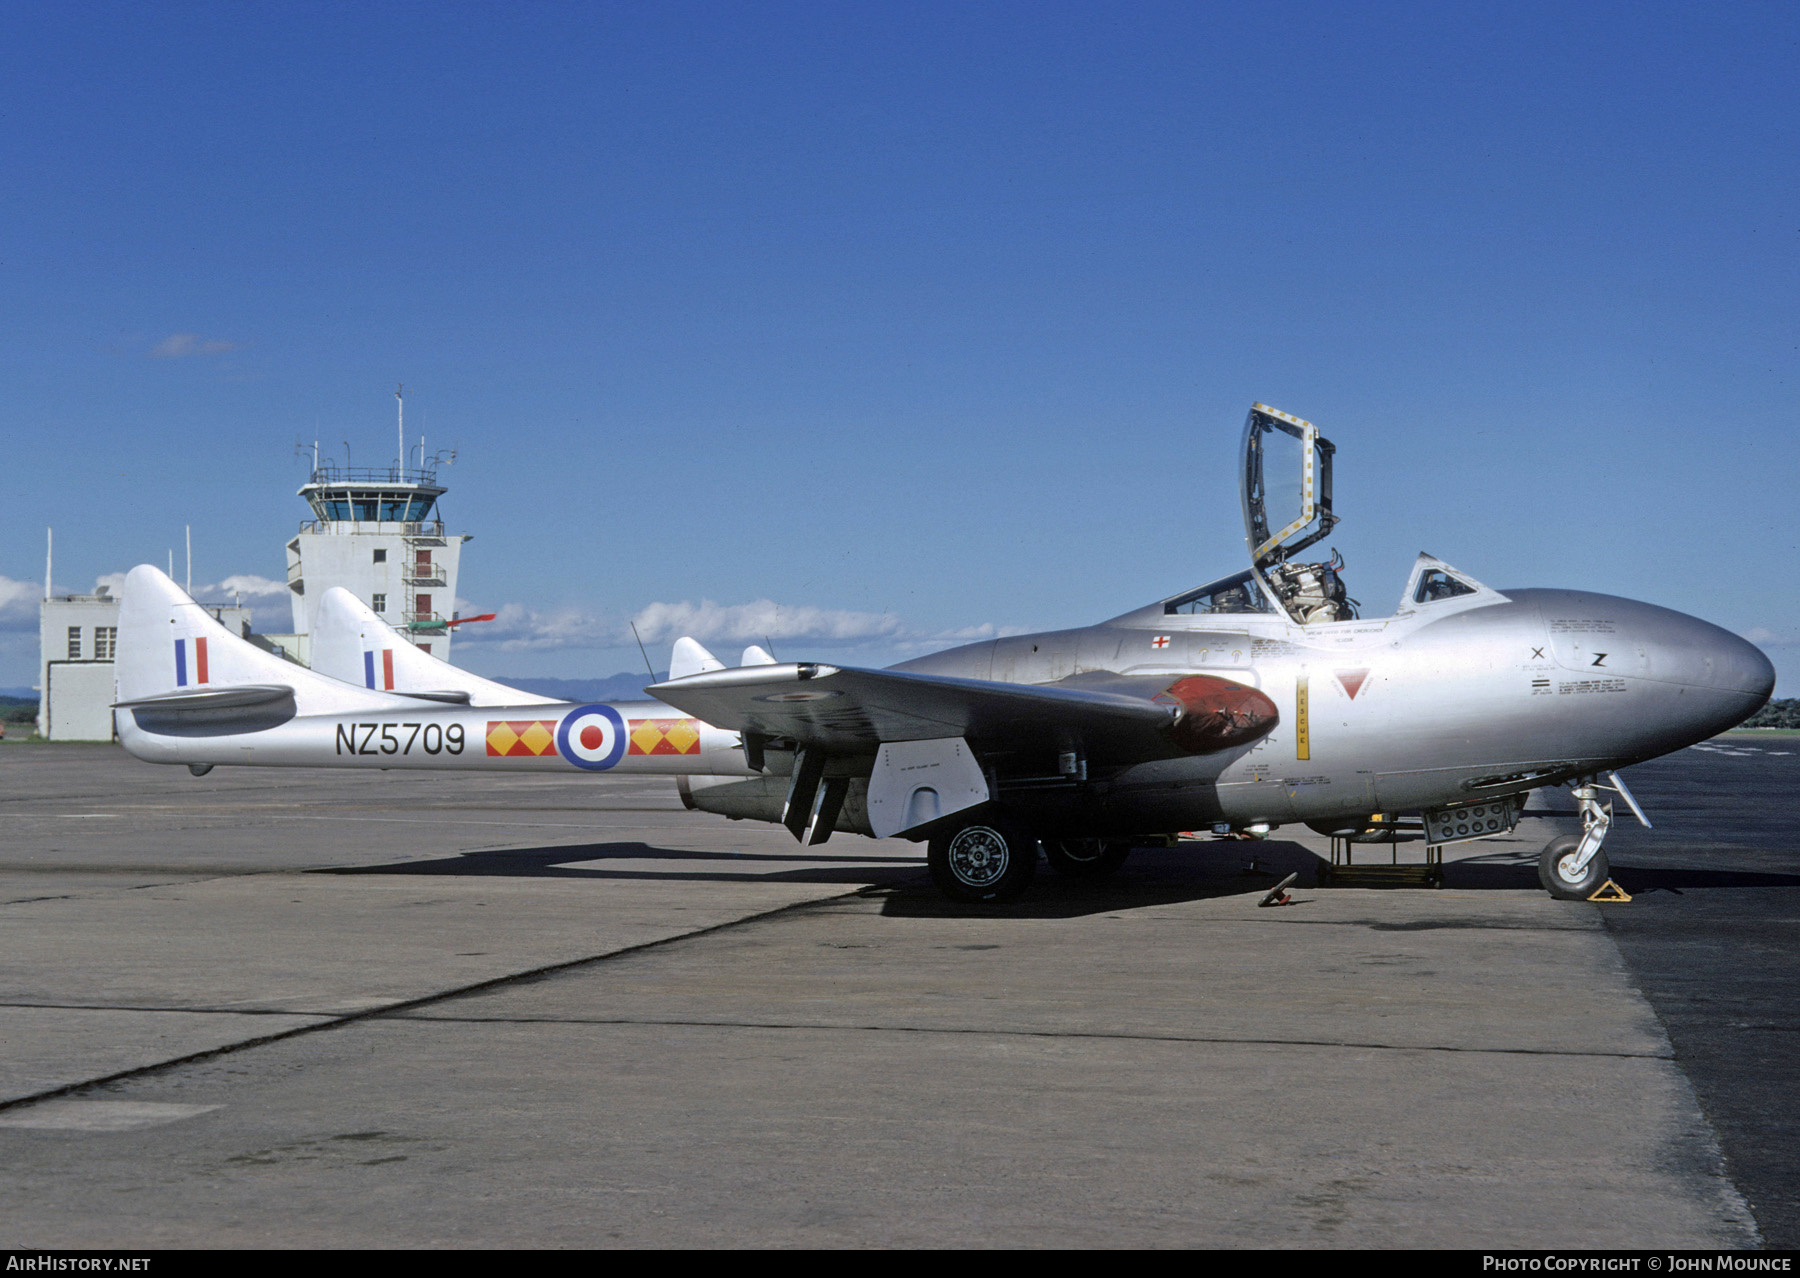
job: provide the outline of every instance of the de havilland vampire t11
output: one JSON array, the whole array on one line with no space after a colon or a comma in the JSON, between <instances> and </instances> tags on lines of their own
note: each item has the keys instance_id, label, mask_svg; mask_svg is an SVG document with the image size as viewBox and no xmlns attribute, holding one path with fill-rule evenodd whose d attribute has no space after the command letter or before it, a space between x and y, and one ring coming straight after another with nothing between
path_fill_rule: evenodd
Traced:
<instances>
[{"instance_id":1,"label":"de havilland vampire t11","mask_svg":"<svg viewBox=\"0 0 1800 1278\"><path fill-rule=\"evenodd\" d=\"M1554 896L1586 898L1607 879L1608 789L1631 801L1615 770L1709 738L1755 712L1773 692L1773 667L1757 648L1719 627L1667 609L1597 593L1556 589L1495 590L1430 555L1420 555L1394 614L1365 619L1347 596L1335 560L1303 563L1297 556L1332 531L1331 446L1310 423L1256 404L1244 430L1241 481L1250 560L1248 569L1090 627L983 641L880 670L773 661L758 650L729 670L688 639L647 703L489 705L510 690L411 668L398 682L379 656L380 634L361 634L334 677L290 664L229 634L153 567L128 575L118 635L119 738L136 757L204 769L214 765L627 770L672 773L688 807L782 824L808 845L839 831L929 841L929 869L943 892L963 900L1005 901L1029 884L1041 848L1054 868L1077 874L1109 871L1135 842L1197 829L1262 834L1291 821L1333 834L1362 832L1377 813L1420 812L1428 841L1439 845L1511 831L1532 788L1570 785L1582 830L1553 840L1540 855L1540 879Z\"/></svg>"}]
</instances>

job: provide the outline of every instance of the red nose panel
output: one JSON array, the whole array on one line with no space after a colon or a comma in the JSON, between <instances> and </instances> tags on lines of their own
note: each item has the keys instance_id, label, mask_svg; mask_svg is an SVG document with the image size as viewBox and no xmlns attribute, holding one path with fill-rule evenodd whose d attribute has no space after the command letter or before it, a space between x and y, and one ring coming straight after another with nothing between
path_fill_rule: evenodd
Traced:
<instances>
[{"instance_id":1,"label":"red nose panel","mask_svg":"<svg viewBox=\"0 0 1800 1278\"><path fill-rule=\"evenodd\" d=\"M1213 752L1253 741L1269 732L1280 719L1275 703L1257 689L1214 676L1197 675L1181 678L1157 697L1158 701L1182 706L1183 713L1170 730L1179 747L1195 753Z\"/></svg>"}]
</instances>

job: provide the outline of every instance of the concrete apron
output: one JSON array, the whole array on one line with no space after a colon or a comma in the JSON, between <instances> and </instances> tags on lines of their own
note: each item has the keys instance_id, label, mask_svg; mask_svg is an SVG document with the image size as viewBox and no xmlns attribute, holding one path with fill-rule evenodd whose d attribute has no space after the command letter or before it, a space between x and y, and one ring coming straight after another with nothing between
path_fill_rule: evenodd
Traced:
<instances>
[{"instance_id":1,"label":"concrete apron","mask_svg":"<svg viewBox=\"0 0 1800 1278\"><path fill-rule=\"evenodd\" d=\"M915 848L844 839L801 861L785 833L681 812L584 813L581 853L566 860L542 833L462 830L447 851L406 850L412 869L270 827L260 835L275 861L344 864L358 873L142 874L112 887L54 830L26 851L66 856L66 892L40 866L0 910L7 960L0 1018L0 1086L11 1101L126 1072L107 1085L0 1110L0 1206L12 1245L1087 1245L1705 1247L1754 1245L1755 1232L1654 1014L1635 989L1593 906L1554 903L1535 891L1304 891L1285 909L1256 909L1265 882L1237 876L1236 850L1143 854L1109 886L1041 880L1029 903L1011 911L952 909L920 885ZM180 842L188 815L138 815L129 843ZM488 856L480 872L455 872L462 856Z\"/></svg>"}]
</instances>

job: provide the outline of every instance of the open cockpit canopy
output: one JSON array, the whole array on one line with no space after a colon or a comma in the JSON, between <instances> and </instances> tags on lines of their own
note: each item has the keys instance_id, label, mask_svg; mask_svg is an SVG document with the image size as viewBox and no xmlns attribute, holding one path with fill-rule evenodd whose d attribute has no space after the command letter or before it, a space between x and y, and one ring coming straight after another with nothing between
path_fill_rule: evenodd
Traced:
<instances>
[{"instance_id":1,"label":"open cockpit canopy","mask_svg":"<svg viewBox=\"0 0 1800 1278\"><path fill-rule=\"evenodd\" d=\"M1356 619L1355 602L1347 597L1339 572L1343 562L1335 553L1323 563L1294 563L1295 555L1325 538L1339 522L1332 508L1332 465L1335 449L1313 424L1257 402L1249 412L1242 443L1240 465L1241 492L1252 577L1292 620L1305 624Z\"/></svg>"},{"instance_id":2,"label":"open cockpit canopy","mask_svg":"<svg viewBox=\"0 0 1800 1278\"><path fill-rule=\"evenodd\" d=\"M1242 501L1251 567L1161 602L1162 615L1281 614L1302 625L1358 620L1358 601L1348 598L1341 575L1344 560L1334 551L1322 562L1296 562L1296 555L1324 539L1339 522L1332 508L1332 463L1336 448L1310 423L1257 402L1251 410L1243 437L1240 468ZM1406 616L1428 606L1439 616L1448 604L1460 609L1505 599L1501 595L1433 556L1420 554L1395 615Z\"/></svg>"}]
</instances>

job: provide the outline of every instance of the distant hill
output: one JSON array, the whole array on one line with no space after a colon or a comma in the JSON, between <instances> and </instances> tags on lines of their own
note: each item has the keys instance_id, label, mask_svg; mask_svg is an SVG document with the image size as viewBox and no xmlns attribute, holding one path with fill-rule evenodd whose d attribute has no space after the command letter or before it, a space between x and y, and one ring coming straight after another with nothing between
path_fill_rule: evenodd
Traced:
<instances>
[{"instance_id":1,"label":"distant hill","mask_svg":"<svg viewBox=\"0 0 1800 1278\"><path fill-rule=\"evenodd\" d=\"M652 681L646 673L622 672L606 678L579 680L497 675L484 676L497 682L539 695L580 702L585 701L639 700L644 698L643 688ZM668 678L667 672L661 672L656 677L658 681Z\"/></svg>"},{"instance_id":2,"label":"distant hill","mask_svg":"<svg viewBox=\"0 0 1800 1278\"><path fill-rule=\"evenodd\" d=\"M0 723L11 725L24 725L34 723L37 717L39 700L36 693L25 690L30 694L24 697L0 693Z\"/></svg>"}]
</instances>

